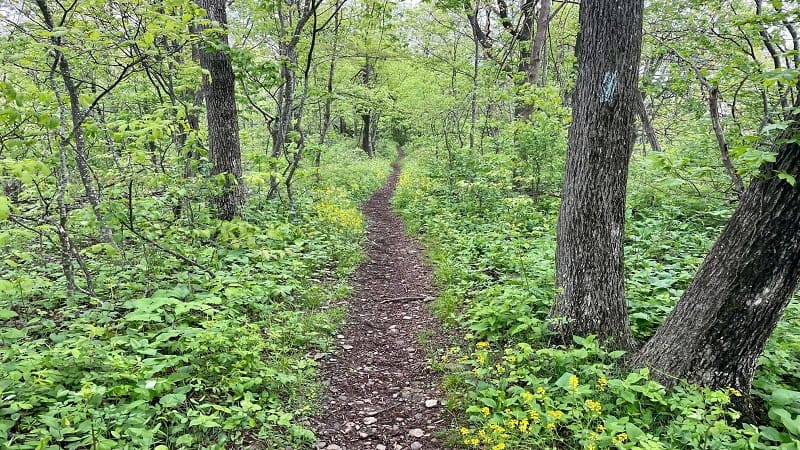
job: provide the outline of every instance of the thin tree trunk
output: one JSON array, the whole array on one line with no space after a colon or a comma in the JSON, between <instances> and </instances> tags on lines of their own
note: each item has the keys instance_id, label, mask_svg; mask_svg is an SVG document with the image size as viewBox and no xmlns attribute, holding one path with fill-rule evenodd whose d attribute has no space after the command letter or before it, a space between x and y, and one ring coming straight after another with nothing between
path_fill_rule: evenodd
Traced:
<instances>
[{"instance_id":1,"label":"thin tree trunk","mask_svg":"<svg viewBox=\"0 0 800 450\"><path fill-rule=\"evenodd\" d=\"M531 64L528 81L532 86L538 83L540 75L540 69L542 62L543 51L549 25L550 15L552 2L549 0L541 0L536 23L536 30L531 51Z\"/></svg>"},{"instance_id":2,"label":"thin tree trunk","mask_svg":"<svg viewBox=\"0 0 800 450\"><path fill-rule=\"evenodd\" d=\"M221 192L215 199L217 217L224 220L230 220L241 215L241 209L244 202L244 181L242 175L242 162L239 138L239 132L235 94L235 79L230 59L226 51L203 49L200 53L201 66L209 72L209 79L204 86L209 140L209 155L212 166L211 177L222 176L224 180ZM224 28L227 23L226 0L199 0L199 5L208 12L208 17ZM223 30L217 37L223 46L228 46L227 32Z\"/></svg>"},{"instance_id":3,"label":"thin tree trunk","mask_svg":"<svg viewBox=\"0 0 800 450\"><path fill-rule=\"evenodd\" d=\"M753 179L736 210L691 283L676 306L656 333L631 360L633 366L647 366L664 384L673 385L682 380L714 388L733 387L745 394L749 394L757 361L797 287L800 279L800 189L775 174L784 173L796 175L800 172L800 146L793 140L800 132L797 121L800 117L794 116L795 123L785 133L775 162L764 167L760 176Z\"/></svg>"},{"instance_id":4,"label":"thin tree trunk","mask_svg":"<svg viewBox=\"0 0 800 450\"><path fill-rule=\"evenodd\" d=\"M696 65L689 60L679 55L677 55L692 67L697 79L708 94L708 106L713 128L721 155L721 159L725 168L726 172L731 180L737 198L741 197L745 190L744 183L734 167L730 157L728 145L722 125L719 110L719 91L718 87L711 84Z\"/></svg>"},{"instance_id":5,"label":"thin tree trunk","mask_svg":"<svg viewBox=\"0 0 800 450\"><path fill-rule=\"evenodd\" d=\"M642 39L643 0L620 2L613 0L583 0L580 11L580 33L578 43L578 74L573 102L573 120L569 130L566 172L557 229L556 284L558 292L550 316L557 321L552 327L570 344L573 335L596 334L610 348L630 349L633 345L624 290L623 240L628 163L635 139L634 117L637 111L638 71Z\"/></svg>"},{"instance_id":6,"label":"thin tree trunk","mask_svg":"<svg viewBox=\"0 0 800 450\"><path fill-rule=\"evenodd\" d=\"M662 151L656 133L649 116L647 110L644 100L644 96L640 90L637 96L638 112L643 129L651 149L651 151L660 153Z\"/></svg>"},{"instance_id":7,"label":"thin tree trunk","mask_svg":"<svg viewBox=\"0 0 800 450\"><path fill-rule=\"evenodd\" d=\"M323 110L322 121L320 129L319 143L321 147L325 144L328 131L330 127L331 119L331 109L333 98L333 85L336 63L337 63L339 30L341 22L341 17L339 13L339 7L337 3L337 8L335 12L334 21L332 49L326 86L326 96ZM322 148L317 150L314 159L314 167L320 167L321 159ZM338 0L339 3L344 0Z\"/></svg>"},{"instance_id":8,"label":"thin tree trunk","mask_svg":"<svg viewBox=\"0 0 800 450\"><path fill-rule=\"evenodd\" d=\"M368 111L360 114L361 122L362 120L361 143L361 148L370 158L374 158L375 152L374 141L375 133L373 129L375 122L372 111ZM372 64L368 56L366 62L362 70L362 81L365 86L370 87L373 81L374 66Z\"/></svg>"},{"instance_id":9,"label":"thin tree trunk","mask_svg":"<svg viewBox=\"0 0 800 450\"><path fill-rule=\"evenodd\" d=\"M95 187L88 161L86 146L82 125L85 117L80 105L80 94L73 78L68 60L60 49L62 44L60 37L51 37L56 63L69 99L69 106L72 124L72 135L74 139L74 157L79 176L83 185L87 199L100 226L102 238L104 242L114 245L113 237L111 231L104 223L104 217L100 209L101 197L99 192ZM45 0L36 0L37 5L41 12L45 23L49 30L53 30L55 26L51 13ZM59 93L54 84L54 94L59 97ZM62 140L69 140L67 136L61 136Z\"/></svg>"}]
</instances>

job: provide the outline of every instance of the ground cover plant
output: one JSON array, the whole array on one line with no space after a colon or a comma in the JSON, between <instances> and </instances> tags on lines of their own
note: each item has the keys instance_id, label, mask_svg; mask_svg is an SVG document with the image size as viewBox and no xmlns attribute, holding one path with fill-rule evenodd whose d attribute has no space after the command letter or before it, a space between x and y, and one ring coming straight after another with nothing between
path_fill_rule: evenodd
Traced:
<instances>
[{"instance_id":1,"label":"ground cover plant","mask_svg":"<svg viewBox=\"0 0 800 450\"><path fill-rule=\"evenodd\" d=\"M257 439L273 449L306 445L314 436L299 420L314 411L317 400L316 378L319 356L331 349L331 336L342 319L343 310L319 308L332 299L347 295L347 277L359 260L364 224L357 205L384 181L389 169L387 159L364 160L345 147L337 147L338 158L299 175L299 194L292 208L264 208L254 196L246 210L248 219L226 222L196 215L193 222L178 219L161 229L145 228L168 248L178 248L208 270L204 271L146 244L122 253L102 251L85 258L95 276L95 296L67 297L55 263L43 257L49 244L30 231L11 228L0 233L4 248L0 301L3 325L0 361L0 439L6 448L24 449L221 448ZM134 209L141 222L164 212L157 203ZM20 265L27 260L37 264Z\"/></svg>"},{"instance_id":2,"label":"ground cover plant","mask_svg":"<svg viewBox=\"0 0 800 450\"><path fill-rule=\"evenodd\" d=\"M463 413L464 423L455 440L465 448L581 448L592 449L615 448L796 448L799 438L797 425L800 380L787 369L797 364L797 303L792 304L762 358L755 383L755 395L765 402L760 424L742 423L732 401L742 394L735 389L713 390L683 385L669 391L652 379L648 370L624 370L624 353L603 350L594 336L563 343L548 331L548 315L554 293L554 239L557 199L544 196L533 198L517 193L508 178L492 165L499 157L466 153L462 165L481 166L482 192L470 191L457 178L452 189L448 188L453 173L444 174L426 147L410 153L394 203L412 230L428 244L442 292L437 302L439 314L457 327L465 338L440 355L440 367L447 375L455 411ZM725 205L705 195L683 196L666 195L674 179L655 172L653 158L643 158L635 163L628 214L626 283L635 338L643 340L650 336L685 288L725 219ZM471 170L463 176L477 176Z\"/></svg>"}]
</instances>

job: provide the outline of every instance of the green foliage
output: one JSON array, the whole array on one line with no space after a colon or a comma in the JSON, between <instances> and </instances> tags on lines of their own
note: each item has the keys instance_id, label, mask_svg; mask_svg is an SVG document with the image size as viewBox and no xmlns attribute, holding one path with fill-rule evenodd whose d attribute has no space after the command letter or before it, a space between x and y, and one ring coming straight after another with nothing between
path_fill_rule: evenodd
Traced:
<instances>
[{"instance_id":1,"label":"green foliage","mask_svg":"<svg viewBox=\"0 0 800 450\"><path fill-rule=\"evenodd\" d=\"M292 210L250 208L247 221L217 222L203 215L140 231L158 237L161 244L192 256L216 274L213 278L169 254L147 247L127 249L123 256L109 246L86 250L85 259L94 273L97 296L66 298L63 279L53 261L38 265L37 235L14 229L3 232L3 255L0 289L0 440L9 448L121 449L158 448L225 448L239 445L245 437L266 443L267 448L299 447L313 441L313 434L299 422L315 408L317 387L314 383L318 364L312 355L329 351L330 338L342 317L342 310L317 308L333 296L346 294L345 279L359 260L364 224L356 205L381 184L388 172L387 160L360 161L350 155L322 166L317 175L308 170L297 180L304 192ZM157 199L135 203L134 215L139 223L155 223L172 204ZM107 210L114 215L113 201Z\"/></svg>"},{"instance_id":2,"label":"green foliage","mask_svg":"<svg viewBox=\"0 0 800 450\"><path fill-rule=\"evenodd\" d=\"M650 380L646 369L625 374L617 371L616 363L622 352L604 353L594 338L576 338L576 346L569 348L535 348L524 342L511 347L494 349L487 341L479 341L461 357L456 351L447 356L470 370L463 375L466 393L465 398L468 425L460 430L461 440L467 447L502 448L666 449L674 448L753 448L759 437L755 427L736 428L733 423L739 416L730 406L730 396L742 395L732 389L725 392L696 389L684 386L668 392L659 384Z\"/></svg>"},{"instance_id":3,"label":"green foliage","mask_svg":"<svg viewBox=\"0 0 800 450\"><path fill-rule=\"evenodd\" d=\"M445 169L449 155L417 147L406 161L394 202L411 230L427 242L442 291L436 305L441 316L467 334L467 341L442 354L442 365L449 373L448 387L457 407L464 412L465 425L452 441L469 448L635 448L639 449L682 448L796 448L800 382L796 374L800 344L792 329L798 325L798 305L791 305L764 353L753 391L767 403L769 425L742 425L730 402L738 391L708 391L685 385L669 392L648 377L647 372L628 372L618 366L621 353L605 353L593 338L576 340L576 345L551 347L547 316L554 293L555 226L558 202L550 197L524 197L514 192L512 177L489 177L506 169L493 166L511 163L499 156L459 153L449 177ZM714 190L715 183L698 183L699 193L686 178L692 167L700 168L702 156L675 152L633 159L626 236L626 284L633 330L638 339L648 339L686 288L732 209ZM458 189L465 180L485 176L481 187L466 192ZM678 162L684 167L665 170L665 164ZM704 175L713 181L724 175L708 173Z\"/></svg>"}]
</instances>

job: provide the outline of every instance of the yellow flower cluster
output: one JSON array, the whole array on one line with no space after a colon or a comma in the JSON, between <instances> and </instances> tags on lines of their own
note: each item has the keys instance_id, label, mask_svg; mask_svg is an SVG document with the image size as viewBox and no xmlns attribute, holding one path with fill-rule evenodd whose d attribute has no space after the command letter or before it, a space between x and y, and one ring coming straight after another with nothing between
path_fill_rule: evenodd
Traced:
<instances>
[{"instance_id":1,"label":"yellow flower cluster","mask_svg":"<svg viewBox=\"0 0 800 450\"><path fill-rule=\"evenodd\" d=\"M363 228L363 219L360 212L354 207L347 207L343 208L337 204L324 200L316 205L316 211L319 218L328 223L338 230L347 233L359 233Z\"/></svg>"},{"instance_id":2,"label":"yellow flower cluster","mask_svg":"<svg viewBox=\"0 0 800 450\"><path fill-rule=\"evenodd\" d=\"M591 399L587 399L585 403L586 408L591 412L595 414L600 415L602 411L602 405L601 403Z\"/></svg>"},{"instance_id":3,"label":"yellow flower cluster","mask_svg":"<svg viewBox=\"0 0 800 450\"><path fill-rule=\"evenodd\" d=\"M578 389L579 384L579 380L577 376L573 375L571 375L568 382L569 382L570 389L574 391Z\"/></svg>"}]
</instances>

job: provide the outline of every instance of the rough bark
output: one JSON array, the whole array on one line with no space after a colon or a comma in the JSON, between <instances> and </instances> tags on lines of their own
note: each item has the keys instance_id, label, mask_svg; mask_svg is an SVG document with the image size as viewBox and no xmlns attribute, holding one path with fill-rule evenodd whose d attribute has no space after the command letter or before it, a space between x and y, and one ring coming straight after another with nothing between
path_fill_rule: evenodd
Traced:
<instances>
[{"instance_id":1,"label":"rough bark","mask_svg":"<svg viewBox=\"0 0 800 450\"><path fill-rule=\"evenodd\" d=\"M642 38L643 1L585 0L581 5L577 84L573 100L573 119L569 132L565 179L557 228L556 278L558 293L550 315L555 321L553 328L568 343L574 335L596 334L610 348L630 349L632 345L624 288L623 240L626 185L629 159L635 139L634 119L637 112L638 72Z\"/></svg>"},{"instance_id":2,"label":"rough bark","mask_svg":"<svg viewBox=\"0 0 800 450\"><path fill-rule=\"evenodd\" d=\"M787 139L798 137L800 130L796 121L785 133L775 162L764 167L760 176L751 182L739 205L691 283L676 306L656 333L631 360L633 365L649 367L658 378L671 386L681 380L715 388L732 386L744 393L749 393L757 361L797 287L800 279L800 188L778 177L776 173L800 174L800 147Z\"/></svg>"},{"instance_id":3,"label":"rough bark","mask_svg":"<svg viewBox=\"0 0 800 450\"><path fill-rule=\"evenodd\" d=\"M224 50L207 47L201 49L200 56L201 67L209 72L209 77L204 86L208 131L209 154L212 167L211 172L212 176L224 176L224 183L220 193L215 196L216 216L221 219L228 220L241 216L241 208L244 201L244 184L242 176L242 164L235 92L235 79L229 55ZM199 0L199 5L207 11L209 19L217 23L222 27L226 26L227 21L225 0ZM216 37L223 48L228 46L227 33L223 31Z\"/></svg>"}]
</instances>

